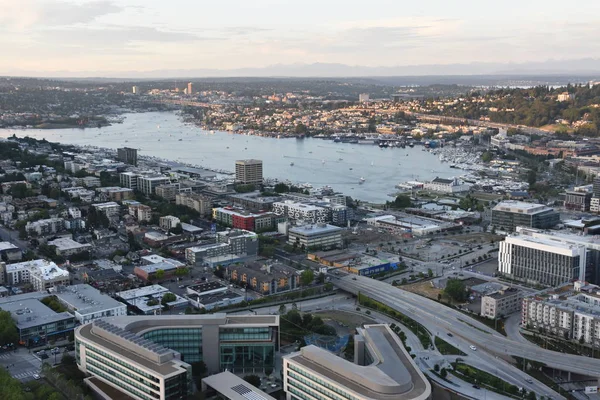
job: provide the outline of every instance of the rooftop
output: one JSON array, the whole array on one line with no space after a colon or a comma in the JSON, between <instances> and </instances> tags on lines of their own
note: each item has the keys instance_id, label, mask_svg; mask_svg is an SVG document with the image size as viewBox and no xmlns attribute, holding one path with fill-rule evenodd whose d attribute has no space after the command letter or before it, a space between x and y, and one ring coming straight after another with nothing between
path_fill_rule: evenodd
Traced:
<instances>
[{"instance_id":1,"label":"rooftop","mask_svg":"<svg viewBox=\"0 0 600 400\"><path fill-rule=\"evenodd\" d=\"M98 290L91 286L86 284L77 284L79 285L67 286L60 286L55 294L62 301L68 304L70 308L75 310L80 314L91 314L106 310L113 309L119 307L125 307L125 304L118 301L107 295L103 294Z\"/></svg>"},{"instance_id":2,"label":"rooftop","mask_svg":"<svg viewBox=\"0 0 600 400\"><path fill-rule=\"evenodd\" d=\"M431 394L431 388L429 383L391 330L388 325L367 325L360 331L366 343L365 349L370 352L374 362L366 366L358 365L339 357L328 351L312 345L304 347L298 352L283 357L291 362L297 363L330 380L366 398L380 400L428 399Z\"/></svg>"},{"instance_id":3,"label":"rooftop","mask_svg":"<svg viewBox=\"0 0 600 400\"><path fill-rule=\"evenodd\" d=\"M196 292L201 295L205 292L214 291L220 289L226 289L226 286L217 281L212 281L214 282L208 282L195 285L188 286L188 289L192 290Z\"/></svg>"},{"instance_id":4,"label":"rooftop","mask_svg":"<svg viewBox=\"0 0 600 400\"><path fill-rule=\"evenodd\" d=\"M48 296L48 293L40 292L31 297L31 293L4 298L0 302L0 308L11 313L13 319L19 329L25 329L37 326L74 318L72 314L65 312L57 313L42 303L41 299Z\"/></svg>"},{"instance_id":5,"label":"rooftop","mask_svg":"<svg viewBox=\"0 0 600 400\"><path fill-rule=\"evenodd\" d=\"M493 209L493 211L502 211L515 213L528 214L535 214L548 211L553 210L553 209L542 204L534 203L530 203L521 201L513 200L506 200L497 204Z\"/></svg>"},{"instance_id":6,"label":"rooftop","mask_svg":"<svg viewBox=\"0 0 600 400\"><path fill-rule=\"evenodd\" d=\"M59 251L82 249L91 248L91 244L82 244L75 241L70 238L58 238L48 242L48 245L56 246Z\"/></svg>"},{"instance_id":7,"label":"rooftop","mask_svg":"<svg viewBox=\"0 0 600 400\"><path fill-rule=\"evenodd\" d=\"M18 250L19 248L15 245L9 242L2 241L4 242L0 242L0 251L13 250Z\"/></svg>"},{"instance_id":8,"label":"rooftop","mask_svg":"<svg viewBox=\"0 0 600 400\"><path fill-rule=\"evenodd\" d=\"M318 234L334 233L341 232L342 228L335 226L327 224L318 224L314 225L307 225L289 228L289 232L291 233L309 236L320 235Z\"/></svg>"},{"instance_id":9,"label":"rooftop","mask_svg":"<svg viewBox=\"0 0 600 400\"><path fill-rule=\"evenodd\" d=\"M228 371L226 371L202 379L201 381L230 400L246 400L250 399L255 400L275 400L275 398L258 389L241 378Z\"/></svg>"}]
</instances>

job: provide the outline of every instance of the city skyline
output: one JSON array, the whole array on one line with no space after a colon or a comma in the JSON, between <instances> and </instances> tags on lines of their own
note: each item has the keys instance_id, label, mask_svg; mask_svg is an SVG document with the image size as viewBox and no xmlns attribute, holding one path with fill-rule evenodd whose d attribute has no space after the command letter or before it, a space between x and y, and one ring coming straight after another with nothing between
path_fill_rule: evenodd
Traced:
<instances>
[{"instance_id":1,"label":"city skyline","mask_svg":"<svg viewBox=\"0 0 600 400\"><path fill-rule=\"evenodd\" d=\"M320 64L325 72L330 64L372 68L355 70L359 76L362 71L372 71L374 75L386 73L385 68L420 65L458 65L452 73L487 73L485 69L467 68L471 64L488 63L500 65L494 71L501 71L514 64L543 62L588 59L600 53L600 44L595 40L600 34L600 9L594 1L584 0L575 8L553 1L506 2L497 8L480 2L463 1L460 7L436 0L423 4L403 4L386 0L375 0L367 7L346 2L332 1L325 4L311 0L301 3L267 0L248 3L232 0L215 4L175 1L168 4L156 1L125 0L121 1L99 0L88 1L38 0L0 0L0 43L5 51L0 63L0 75L65 76L117 76L136 71L143 72L156 71L156 77L177 75L172 71L194 71L214 76L219 71L246 72L250 75L303 75L302 70L290 73L290 66ZM331 65L332 75L352 74L343 72ZM597 71L597 60L590 68ZM381 73L373 69L384 67ZM320 75L313 71L306 75Z\"/></svg>"}]
</instances>

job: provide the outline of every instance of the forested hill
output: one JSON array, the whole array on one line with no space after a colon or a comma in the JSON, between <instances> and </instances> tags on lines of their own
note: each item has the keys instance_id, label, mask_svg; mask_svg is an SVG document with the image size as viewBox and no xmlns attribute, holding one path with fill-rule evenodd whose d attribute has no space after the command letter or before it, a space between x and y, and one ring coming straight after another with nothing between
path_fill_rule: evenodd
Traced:
<instances>
[{"instance_id":1,"label":"forested hill","mask_svg":"<svg viewBox=\"0 0 600 400\"><path fill-rule=\"evenodd\" d=\"M445 104L441 107L432 101L425 107L430 108L432 113L473 119L488 118L493 122L506 123L538 127L557 124L553 129L562 132L571 132L581 136L596 137L600 136L600 83L593 86L587 85L574 85L553 89L545 86L523 89L499 89L483 93L475 91L451 105ZM564 93L572 94L575 98L565 101L559 101L559 95Z\"/></svg>"}]
</instances>

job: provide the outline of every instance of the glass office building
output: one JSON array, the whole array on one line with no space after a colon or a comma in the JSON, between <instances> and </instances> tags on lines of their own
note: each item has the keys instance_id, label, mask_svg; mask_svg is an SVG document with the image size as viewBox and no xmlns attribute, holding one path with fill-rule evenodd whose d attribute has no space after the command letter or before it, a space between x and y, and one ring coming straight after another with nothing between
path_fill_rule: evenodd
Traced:
<instances>
[{"instance_id":1,"label":"glass office building","mask_svg":"<svg viewBox=\"0 0 600 400\"><path fill-rule=\"evenodd\" d=\"M227 370L236 373L259 373L274 366L274 357L279 345L279 316L236 316L228 317L224 314L207 315L155 316L123 316L104 319L79 327L76 331L76 357L79 368L132 397L143 400L170 400L183 398L193 392L191 364L202 360L206 365L209 374Z\"/></svg>"}]
</instances>

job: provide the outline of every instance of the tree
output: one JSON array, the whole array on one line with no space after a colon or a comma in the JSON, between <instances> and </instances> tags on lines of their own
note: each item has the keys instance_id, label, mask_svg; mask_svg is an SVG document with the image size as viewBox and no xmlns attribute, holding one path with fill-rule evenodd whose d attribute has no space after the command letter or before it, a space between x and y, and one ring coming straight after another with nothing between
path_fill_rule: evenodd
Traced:
<instances>
[{"instance_id":1,"label":"tree","mask_svg":"<svg viewBox=\"0 0 600 400\"><path fill-rule=\"evenodd\" d=\"M170 233L177 235L179 235L183 233L183 231L181 223L178 223L178 224L170 229Z\"/></svg>"},{"instance_id":2,"label":"tree","mask_svg":"<svg viewBox=\"0 0 600 400\"><path fill-rule=\"evenodd\" d=\"M12 343L15 344L19 341L19 335L18 330L11 316L10 312L6 311L0 311L0 344L4 345Z\"/></svg>"},{"instance_id":3,"label":"tree","mask_svg":"<svg viewBox=\"0 0 600 400\"><path fill-rule=\"evenodd\" d=\"M445 294L452 299L458 302L464 302L467 298L466 286L461 280L455 279L449 279L444 290Z\"/></svg>"},{"instance_id":4,"label":"tree","mask_svg":"<svg viewBox=\"0 0 600 400\"><path fill-rule=\"evenodd\" d=\"M491 152L487 151L481 155L481 160L486 163L490 162L493 158L493 154Z\"/></svg>"},{"instance_id":5,"label":"tree","mask_svg":"<svg viewBox=\"0 0 600 400\"><path fill-rule=\"evenodd\" d=\"M175 274L177 276L184 276L188 274L189 272L189 268L183 267L181 267L176 269Z\"/></svg>"},{"instance_id":6,"label":"tree","mask_svg":"<svg viewBox=\"0 0 600 400\"><path fill-rule=\"evenodd\" d=\"M398 196L397 196L393 203L390 205L394 208L398 208L401 209L413 206L410 197L405 195L400 195Z\"/></svg>"},{"instance_id":7,"label":"tree","mask_svg":"<svg viewBox=\"0 0 600 400\"><path fill-rule=\"evenodd\" d=\"M279 314L282 315L286 313L286 308L285 304L281 304L279 308Z\"/></svg>"},{"instance_id":8,"label":"tree","mask_svg":"<svg viewBox=\"0 0 600 400\"><path fill-rule=\"evenodd\" d=\"M243 379L250 384L258 388L259 386L260 388L261 381L260 377L256 375L245 375Z\"/></svg>"},{"instance_id":9,"label":"tree","mask_svg":"<svg viewBox=\"0 0 600 400\"><path fill-rule=\"evenodd\" d=\"M173 293L167 292L169 293L166 293L162 296L161 303L163 306L166 305L171 302L176 301L177 298L176 297Z\"/></svg>"},{"instance_id":10,"label":"tree","mask_svg":"<svg viewBox=\"0 0 600 400\"><path fill-rule=\"evenodd\" d=\"M440 376L445 379L447 376L447 370L444 368L443 367L440 371Z\"/></svg>"},{"instance_id":11,"label":"tree","mask_svg":"<svg viewBox=\"0 0 600 400\"><path fill-rule=\"evenodd\" d=\"M325 274L321 272L317 276L317 282L321 284L325 282Z\"/></svg>"},{"instance_id":12,"label":"tree","mask_svg":"<svg viewBox=\"0 0 600 400\"><path fill-rule=\"evenodd\" d=\"M64 352L63 355L61 359L61 364L67 366L72 366L76 364L76 362L75 358L68 353Z\"/></svg>"},{"instance_id":13,"label":"tree","mask_svg":"<svg viewBox=\"0 0 600 400\"><path fill-rule=\"evenodd\" d=\"M165 271L161 269L158 269L154 275L155 278L160 281L160 280L164 279L165 273Z\"/></svg>"},{"instance_id":14,"label":"tree","mask_svg":"<svg viewBox=\"0 0 600 400\"><path fill-rule=\"evenodd\" d=\"M314 272L310 269L305 269L301 274L300 278L300 282L302 286L307 286L311 284L314 281L315 277Z\"/></svg>"},{"instance_id":15,"label":"tree","mask_svg":"<svg viewBox=\"0 0 600 400\"><path fill-rule=\"evenodd\" d=\"M429 278L433 277L433 273L432 269L428 269L427 273L428 277L431 277Z\"/></svg>"}]
</instances>

